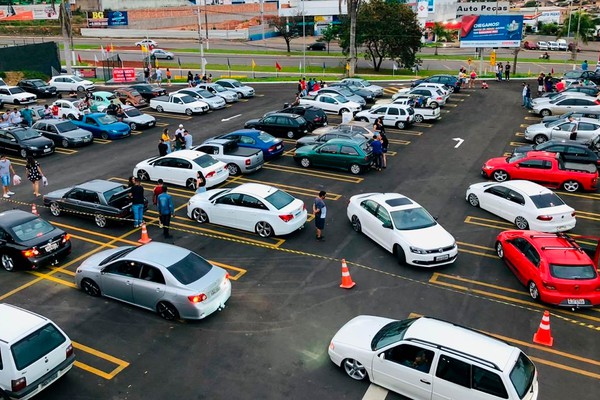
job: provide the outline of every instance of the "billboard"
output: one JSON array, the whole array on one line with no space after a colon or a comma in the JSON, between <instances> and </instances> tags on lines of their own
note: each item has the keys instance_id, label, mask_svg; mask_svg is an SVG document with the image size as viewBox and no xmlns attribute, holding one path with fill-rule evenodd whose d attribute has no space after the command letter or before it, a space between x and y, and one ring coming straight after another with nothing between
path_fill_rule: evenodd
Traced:
<instances>
[{"instance_id":1,"label":"billboard","mask_svg":"<svg viewBox=\"0 0 600 400\"><path fill-rule=\"evenodd\" d=\"M520 47L522 38L523 24L523 15L470 15L462 17L460 35L460 48L466 47L468 48L477 47Z\"/></svg>"},{"instance_id":2,"label":"billboard","mask_svg":"<svg viewBox=\"0 0 600 400\"><path fill-rule=\"evenodd\" d=\"M20 4L16 4L12 1L0 1L0 21L15 21L38 20L45 20L49 19L54 20L58 19L59 15L60 1L57 5L55 1L48 0L43 4L21 4L25 2L21 0Z\"/></svg>"},{"instance_id":3,"label":"billboard","mask_svg":"<svg viewBox=\"0 0 600 400\"><path fill-rule=\"evenodd\" d=\"M135 68L114 68L112 72L113 78L113 82L117 83L134 82L136 81Z\"/></svg>"},{"instance_id":4,"label":"billboard","mask_svg":"<svg viewBox=\"0 0 600 400\"><path fill-rule=\"evenodd\" d=\"M458 17L466 15L481 15L504 14L508 14L510 6L508 1L504 2L480 2L458 3L455 5L456 9L456 16Z\"/></svg>"},{"instance_id":5,"label":"billboard","mask_svg":"<svg viewBox=\"0 0 600 400\"><path fill-rule=\"evenodd\" d=\"M88 27L92 28L105 27L111 27L128 26L128 15L126 11L98 11L94 12L87 12L87 21Z\"/></svg>"}]
</instances>

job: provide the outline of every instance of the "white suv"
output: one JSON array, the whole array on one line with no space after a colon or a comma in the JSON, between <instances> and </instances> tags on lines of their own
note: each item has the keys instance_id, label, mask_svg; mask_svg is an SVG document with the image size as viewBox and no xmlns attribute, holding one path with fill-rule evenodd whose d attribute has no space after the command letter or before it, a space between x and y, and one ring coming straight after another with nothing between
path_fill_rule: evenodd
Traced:
<instances>
[{"instance_id":1,"label":"white suv","mask_svg":"<svg viewBox=\"0 0 600 400\"><path fill-rule=\"evenodd\" d=\"M75 358L71 341L61 329L49 319L21 308L7 304L0 304L0 399L4 393L9 398L25 400L34 396L65 374L72 368Z\"/></svg>"},{"instance_id":2,"label":"white suv","mask_svg":"<svg viewBox=\"0 0 600 400\"><path fill-rule=\"evenodd\" d=\"M388 104L384 105L377 105L368 110L359 111L355 116L355 120L374 123L377 118L383 117L383 125L386 126L395 127L399 129L404 129L409 125L413 123L415 113L413 108L407 105L393 104Z\"/></svg>"},{"instance_id":3,"label":"white suv","mask_svg":"<svg viewBox=\"0 0 600 400\"><path fill-rule=\"evenodd\" d=\"M48 85L57 87L57 91L79 92L90 91L95 89L94 83L88 80L85 80L77 76L73 75L59 75L51 78Z\"/></svg>"}]
</instances>

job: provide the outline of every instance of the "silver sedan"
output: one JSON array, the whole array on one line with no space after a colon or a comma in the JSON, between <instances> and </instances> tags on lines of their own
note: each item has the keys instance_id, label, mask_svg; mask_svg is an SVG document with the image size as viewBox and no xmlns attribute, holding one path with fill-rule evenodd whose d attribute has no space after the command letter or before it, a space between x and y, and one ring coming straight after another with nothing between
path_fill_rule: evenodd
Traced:
<instances>
[{"instance_id":1,"label":"silver sedan","mask_svg":"<svg viewBox=\"0 0 600 400\"><path fill-rule=\"evenodd\" d=\"M191 251L177 246L158 242L152 242L139 247L127 246L103 251L93 255L84 261L77 269L75 280L78 287L91 296L105 296L157 312L165 320L183 319L201 319L224 307L231 294L231 285L228 273L223 269L213 265L203 258Z\"/></svg>"}]
</instances>

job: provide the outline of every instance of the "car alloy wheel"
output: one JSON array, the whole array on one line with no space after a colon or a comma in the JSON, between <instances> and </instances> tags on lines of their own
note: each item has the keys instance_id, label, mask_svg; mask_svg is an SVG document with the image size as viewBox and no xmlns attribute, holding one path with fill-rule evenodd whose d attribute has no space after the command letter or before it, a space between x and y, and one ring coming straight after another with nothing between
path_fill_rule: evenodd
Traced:
<instances>
[{"instance_id":1,"label":"car alloy wheel","mask_svg":"<svg viewBox=\"0 0 600 400\"><path fill-rule=\"evenodd\" d=\"M257 234L262 237L265 238L269 237L273 235L273 229L269 223L263 221L259 221L256 225L255 229Z\"/></svg>"},{"instance_id":2,"label":"car alloy wheel","mask_svg":"<svg viewBox=\"0 0 600 400\"><path fill-rule=\"evenodd\" d=\"M17 99L16 99L12 102L16 105L20 105L20 101Z\"/></svg>"},{"instance_id":3,"label":"car alloy wheel","mask_svg":"<svg viewBox=\"0 0 600 400\"><path fill-rule=\"evenodd\" d=\"M424 121L424 117L423 116L419 114L415 114L414 117L414 122L419 123L420 123Z\"/></svg>"},{"instance_id":4,"label":"car alloy wheel","mask_svg":"<svg viewBox=\"0 0 600 400\"><path fill-rule=\"evenodd\" d=\"M406 125L406 123L402 121L400 121L396 123L396 128L399 129L405 129Z\"/></svg>"},{"instance_id":5,"label":"car alloy wheel","mask_svg":"<svg viewBox=\"0 0 600 400\"><path fill-rule=\"evenodd\" d=\"M565 191L570 192L575 192L579 190L580 185L577 181L571 180L568 181L563 183L563 187Z\"/></svg>"},{"instance_id":6,"label":"car alloy wheel","mask_svg":"<svg viewBox=\"0 0 600 400\"><path fill-rule=\"evenodd\" d=\"M345 108L342 108L341 110L340 108L339 115L343 115L345 113L349 112L349 110Z\"/></svg>"},{"instance_id":7,"label":"car alloy wheel","mask_svg":"<svg viewBox=\"0 0 600 400\"><path fill-rule=\"evenodd\" d=\"M68 114L67 118L71 120L75 120L76 119L75 115L71 114Z\"/></svg>"},{"instance_id":8,"label":"car alloy wheel","mask_svg":"<svg viewBox=\"0 0 600 400\"><path fill-rule=\"evenodd\" d=\"M547 109L543 109L545 110L541 110L540 114L542 117L546 117L552 115L551 111Z\"/></svg>"},{"instance_id":9,"label":"car alloy wheel","mask_svg":"<svg viewBox=\"0 0 600 400\"><path fill-rule=\"evenodd\" d=\"M506 172L502 170L496 170L498 171L494 171L493 176L494 180L498 182L503 182L507 180L508 180L509 176L508 176L507 172Z\"/></svg>"},{"instance_id":10,"label":"car alloy wheel","mask_svg":"<svg viewBox=\"0 0 600 400\"><path fill-rule=\"evenodd\" d=\"M365 122L369 122L368 118L364 117L361 117L357 119L360 121Z\"/></svg>"},{"instance_id":11,"label":"car alloy wheel","mask_svg":"<svg viewBox=\"0 0 600 400\"><path fill-rule=\"evenodd\" d=\"M477 196L475 194L471 193L468 197L468 202L474 207L479 207L479 200Z\"/></svg>"},{"instance_id":12,"label":"car alloy wheel","mask_svg":"<svg viewBox=\"0 0 600 400\"><path fill-rule=\"evenodd\" d=\"M165 302L160 302L158 303L157 308L157 312L161 318L170 321L177 319L179 315L177 310L172 304Z\"/></svg>"},{"instance_id":13,"label":"car alloy wheel","mask_svg":"<svg viewBox=\"0 0 600 400\"><path fill-rule=\"evenodd\" d=\"M532 281L530 281L528 285L528 287L529 293L532 299L536 301L539 301L540 297L539 291L537 285Z\"/></svg>"},{"instance_id":14,"label":"car alloy wheel","mask_svg":"<svg viewBox=\"0 0 600 400\"><path fill-rule=\"evenodd\" d=\"M367 373L365 367L359 362L353 359L346 359L343 363L345 372L353 379L360 381L366 379Z\"/></svg>"},{"instance_id":15,"label":"car alloy wheel","mask_svg":"<svg viewBox=\"0 0 600 400\"><path fill-rule=\"evenodd\" d=\"M236 175L240 174L240 169L237 164L233 163L231 163L227 165L227 169L229 170L229 174L232 176L238 176Z\"/></svg>"},{"instance_id":16,"label":"car alloy wheel","mask_svg":"<svg viewBox=\"0 0 600 400\"><path fill-rule=\"evenodd\" d=\"M139 170L137 174L137 176L140 180L145 181L151 180L150 179L149 174L144 170Z\"/></svg>"},{"instance_id":17,"label":"car alloy wheel","mask_svg":"<svg viewBox=\"0 0 600 400\"><path fill-rule=\"evenodd\" d=\"M50 205L50 211L53 216L57 217L61 214L61 210L59 204L56 202L52 202Z\"/></svg>"},{"instance_id":18,"label":"car alloy wheel","mask_svg":"<svg viewBox=\"0 0 600 400\"><path fill-rule=\"evenodd\" d=\"M358 217L354 215L353 215L351 219L351 221L352 227L355 232L360 233L362 229L361 223Z\"/></svg>"},{"instance_id":19,"label":"car alloy wheel","mask_svg":"<svg viewBox=\"0 0 600 400\"><path fill-rule=\"evenodd\" d=\"M160 113L164 112L163 111L163 107L159 105L156 107L156 111Z\"/></svg>"},{"instance_id":20,"label":"car alloy wheel","mask_svg":"<svg viewBox=\"0 0 600 400\"><path fill-rule=\"evenodd\" d=\"M517 218L516 216L515 223L516 227L521 230L525 230L528 229L529 226L527 221L524 217L520 216L518 216Z\"/></svg>"},{"instance_id":21,"label":"car alloy wheel","mask_svg":"<svg viewBox=\"0 0 600 400\"><path fill-rule=\"evenodd\" d=\"M310 167L311 163L309 159L305 157L300 160L300 165L305 168L306 168Z\"/></svg>"},{"instance_id":22,"label":"car alloy wheel","mask_svg":"<svg viewBox=\"0 0 600 400\"><path fill-rule=\"evenodd\" d=\"M103 228L106 226L107 221L105 216L101 214L95 214L94 217L94 221L98 227Z\"/></svg>"},{"instance_id":23,"label":"car alloy wheel","mask_svg":"<svg viewBox=\"0 0 600 400\"><path fill-rule=\"evenodd\" d=\"M136 123L132 122L129 125L131 130L136 130L137 128L137 127Z\"/></svg>"},{"instance_id":24,"label":"car alloy wheel","mask_svg":"<svg viewBox=\"0 0 600 400\"><path fill-rule=\"evenodd\" d=\"M28 154L27 150L25 149L21 149L20 152L20 156L23 158L27 158Z\"/></svg>"},{"instance_id":25,"label":"car alloy wheel","mask_svg":"<svg viewBox=\"0 0 600 400\"><path fill-rule=\"evenodd\" d=\"M6 254L2 254L1 259L2 265L6 271L10 272L14 272L15 264L14 260L11 255Z\"/></svg>"},{"instance_id":26,"label":"car alloy wheel","mask_svg":"<svg viewBox=\"0 0 600 400\"><path fill-rule=\"evenodd\" d=\"M84 278L81 283L81 287L84 292L89 295L93 297L97 297L101 295L101 291L98 285L93 280L86 278Z\"/></svg>"},{"instance_id":27,"label":"car alloy wheel","mask_svg":"<svg viewBox=\"0 0 600 400\"><path fill-rule=\"evenodd\" d=\"M539 134L534 137L534 141L536 144L540 144L546 142L548 139L545 135L541 134Z\"/></svg>"},{"instance_id":28,"label":"car alloy wheel","mask_svg":"<svg viewBox=\"0 0 600 400\"><path fill-rule=\"evenodd\" d=\"M185 114L189 116L191 116L193 114L192 110L188 108L188 109L185 110Z\"/></svg>"},{"instance_id":29,"label":"car alloy wheel","mask_svg":"<svg viewBox=\"0 0 600 400\"><path fill-rule=\"evenodd\" d=\"M78 86L77 89L78 93L79 91L80 93L85 91L84 87L82 86Z\"/></svg>"},{"instance_id":30,"label":"car alloy wheel","mask_svg":"<svg viewBox=\"0 0 600 400\"><path fill-rule=\"evenodd\" d=\"M68 140L64 139L61 142L62 147L67 148L68 148L69 143Z\"/></svg>"},{"instance_id":31,"label":"car alloy wheel","mask_svg":"<svg viewBox=\"0 0 600 400\"><path fill-rule=\"evenodd\" d=\"M109 136L107 132L102 132L101 134L101 138L105 140L108 140L109 138Z\"/></svg>"},{"instance_id":32,"label":"car alloy wheel","mask_svg":"<svg viewBox=\"0 0 600 400\"><path fill-rule=\"evenodd\" d=\"M440 105L436 102L432 102L430 105L431 108L434 109L438 108L439 106Z\"/></svg>"},{"instance_id":33,"label":"car alloy wheel","mask_svg":"<svg viewBox=\"0 0 600 400\"><path fill-rule=\"evenodd\" d=\"M352 174L357 175L361 173L361 166L357 164L352 164L349 169Z\"/></svg>"},{"instance_id":34,"label":"car alloy wheel","mask_svg":"<svg viewBox=\"0 0 600 400\"><path fill-rule=\"evenodd\" d=\"M199 223L205 223L209 222L209 220L208 216L205 211L199 208L195 208L192 212L192 219L196 220Z\"/></svg>"},{"instance_id":35,"label":"car alloy wheel","mask_svg":"<svg viewBox=\"0 0 600 400\"><path fill-rule=\"evenodd\" d=\"M496 250L496 252L499 258L504 258L504 252L502 243L499 241L497 241L495 246Z\"/></svg>"},{"instance_id":36,"label":"car alloy wheel","mask_svg":"<svg viewBox=\"0 0 600 400\"><path fill-rule=\"evenodd\" d=\"M192 190L196 190L196 180L192 178L188 178L186 182L186 186L187 188Z\"/></svg>"}]
</instances>

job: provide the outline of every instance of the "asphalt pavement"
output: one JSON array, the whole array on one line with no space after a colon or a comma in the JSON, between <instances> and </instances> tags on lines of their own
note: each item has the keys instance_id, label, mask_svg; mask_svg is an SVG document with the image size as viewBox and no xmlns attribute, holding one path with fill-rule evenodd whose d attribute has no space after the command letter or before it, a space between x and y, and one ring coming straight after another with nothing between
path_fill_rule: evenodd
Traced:
<instances>
[{"instance_id":1,"label":"asphalt pavement","mask_svg":"<svg viewBox=\"0 0 600 400\"><path fill-rule=\"evenodd\" d=\"M201 321L165 322L154 313L108 299L90 297L72 287L74 272L81 261L98 250L137 243L141 232L128 223L97 228L92 221L70 216L53 217L33 195L28 181L14 188L16 196L0 204L0 211L15 207L29 211L34 202L43 217L72 234L73 254L58 266L31 272L0 272L0 302L12 303L50 317L74 340L78 363L70 373L36 398L49 400L144 399L399 399L397 395L369 389L369 383L353 381L330 362L326 352L332 335L347 321L360 313L401 319L416 314L435 316L499 336L529 353L539 370L540 400L596 400L600 373L600 316L598 308L574 312L550 307L554 348L533 345L532 340L546 306L531 301L525 289L495 254L493 247L497 233L513 226L488 213L470 206L463 197L469 184L481 181L479 170L486 159L502 155L523 142L524 127L540 120L520 107L520 82L490 83L490 90L466 89L452 96L439 121L414 125L405 130L388 129L390 148L387 170L355 176L343 171L300 168L291 157L294 142L285 139L286 154L254 174L230 179L222 185L229 188L243 182L258 182L274 185L303 200L309 209L319 190L328 191L325 242L316 241L313 223L308 222L303 230L281 238L263 239L254 234L208 224L201 226L185 217L185 204L193 193L185 188L171 188L177 210L172 228L175 244L191 249L228 270L232 277L232 296L225 309ZM38 159L51 184L43 190L49 191L97 178L125 182L137 162L156 154L161 129L167 125L172 131L181 123L192 133L195 142L240 128L246 120L260 116L293 99L295 84L255 84L256 97L202 116L157 115L159 126L122 140L98 142L84 148L62 152ZM354 233L346 216L346 204L351 195L370 192L396 192L407 195L425 207L458 240L459 256L455 264L442 268L416 268L398 265L393 256L361 234ZM595 234L600 216L600 196L596 193L559 193L579 213L575 234ZM340 289L341 260L346 258L355 287L349 290ZM151 239L162 242L154 211L146 214ZM405 83L384 83L387 99ZM18 172L24 177L24 160L10 156ZM147 197L155 183L145 182ZM340 123L340 117L331 115L330 123Z\"/></svg>"}]
</instances>

